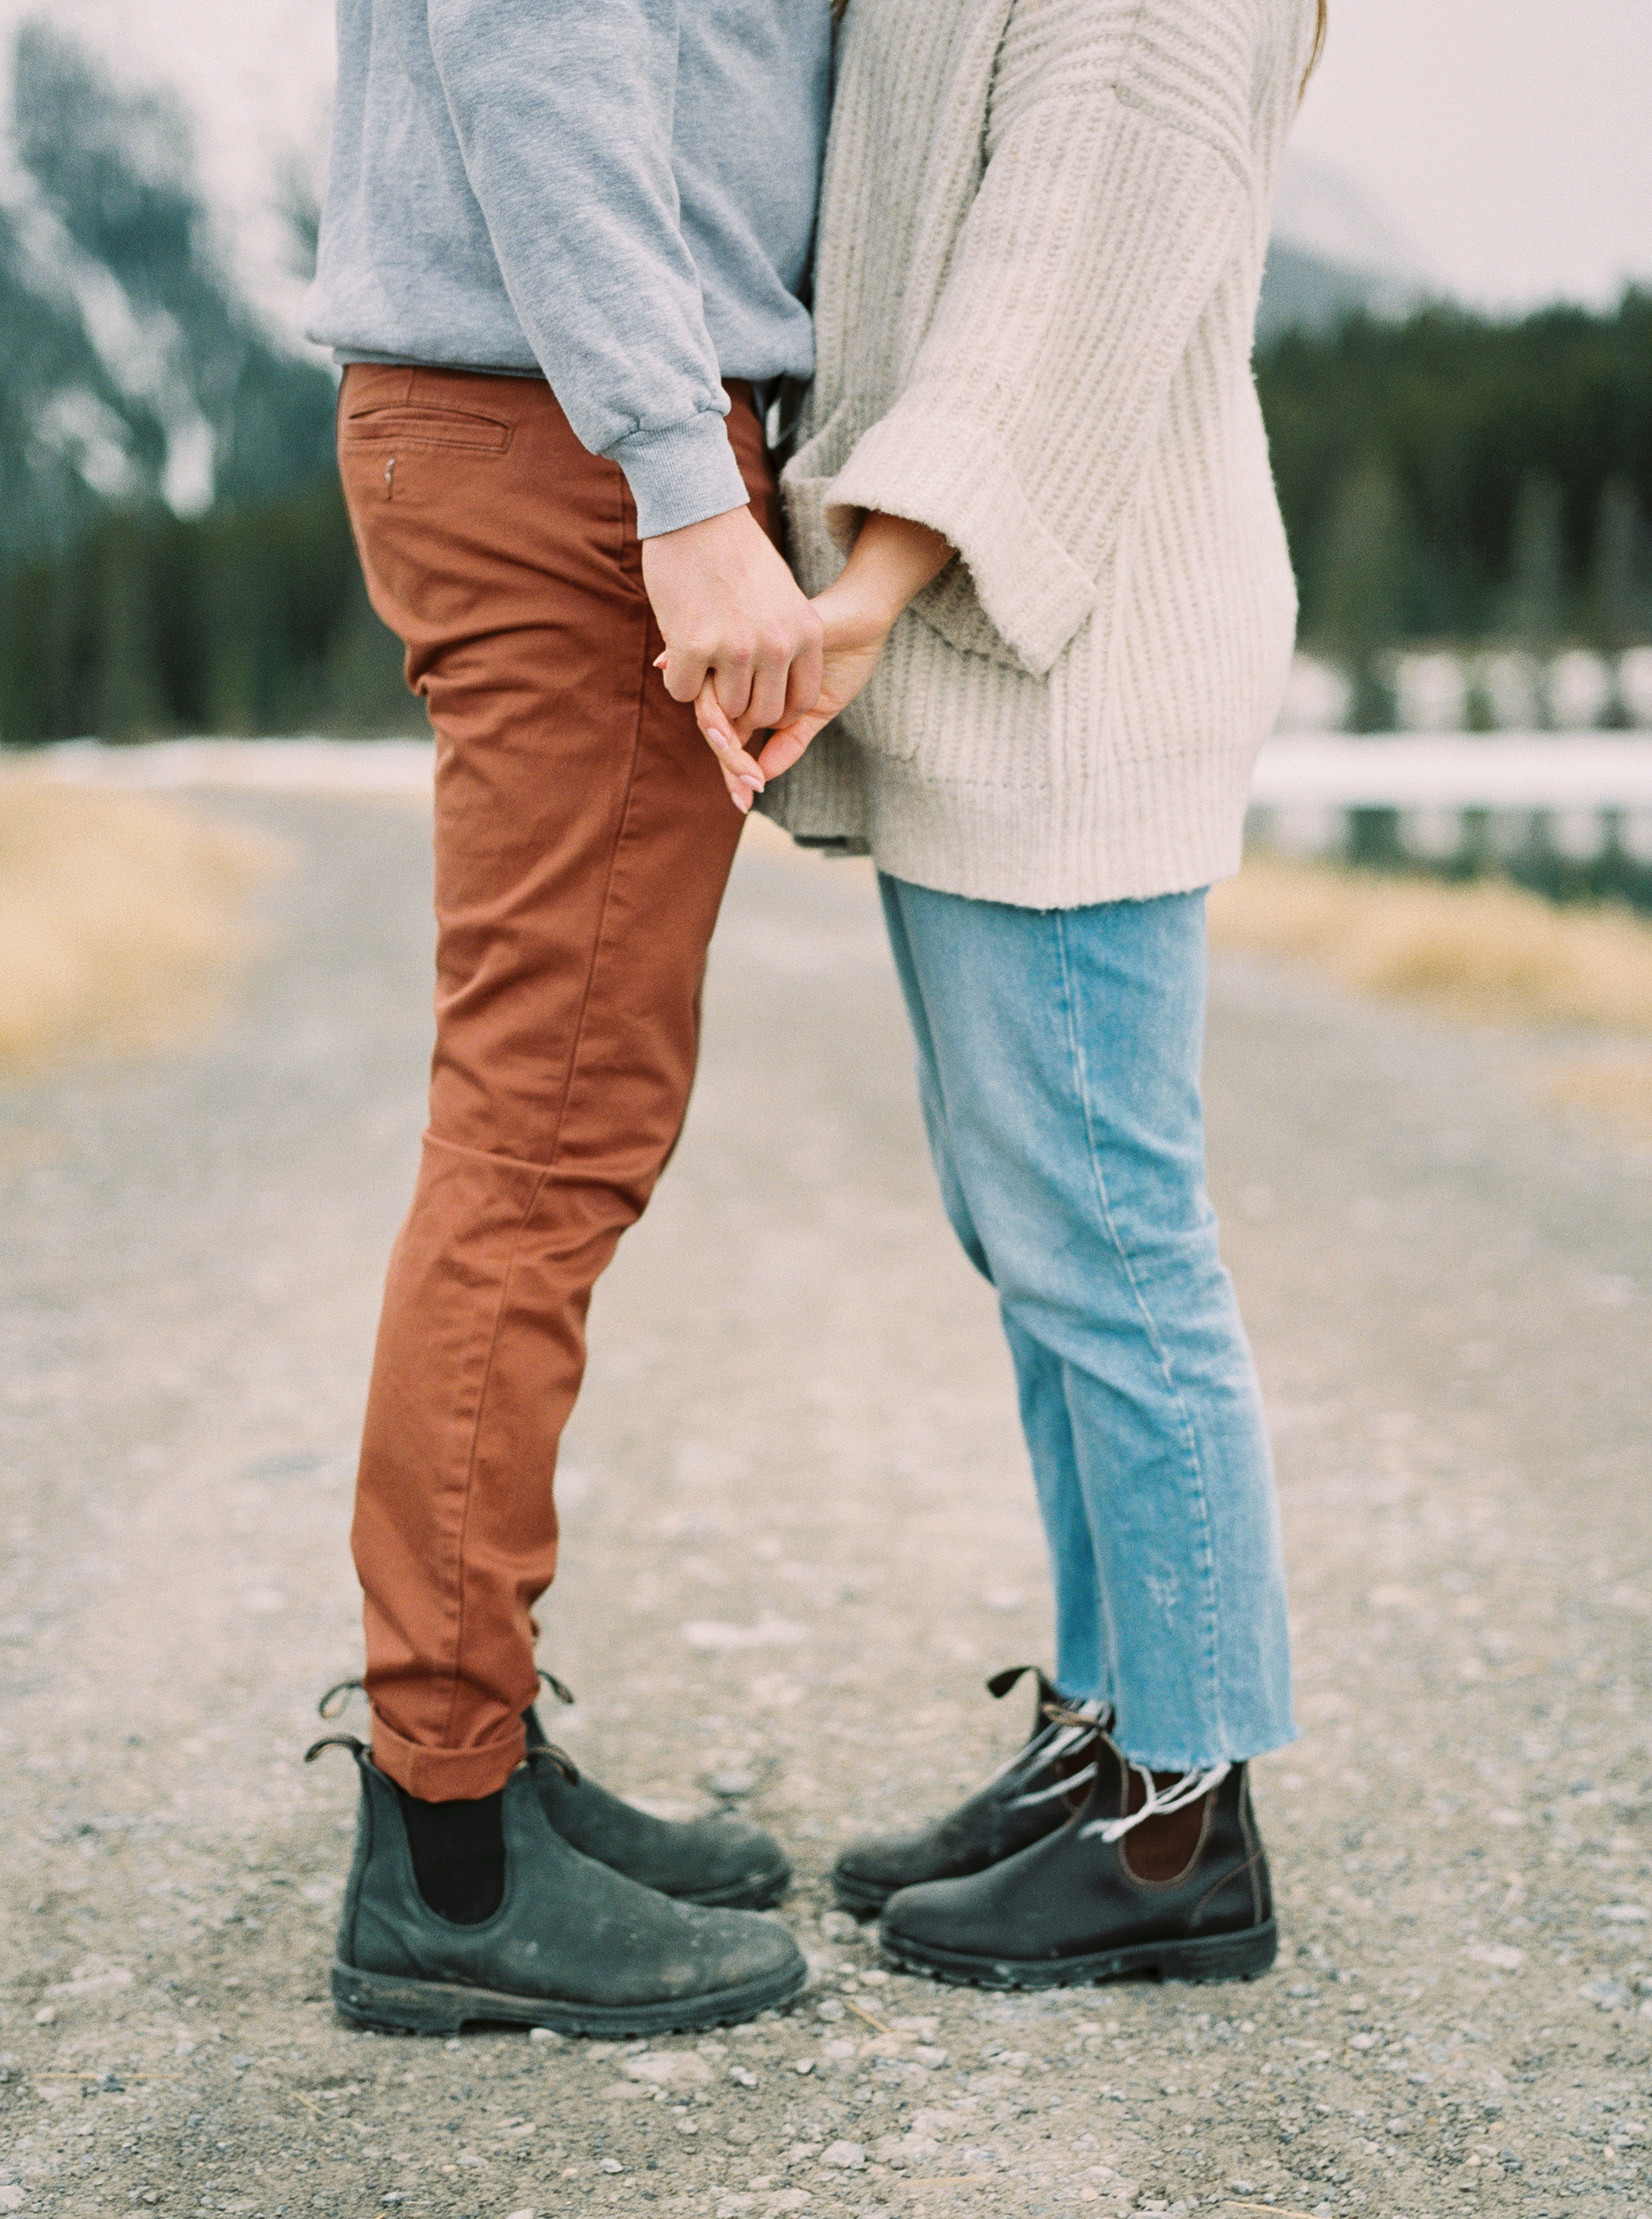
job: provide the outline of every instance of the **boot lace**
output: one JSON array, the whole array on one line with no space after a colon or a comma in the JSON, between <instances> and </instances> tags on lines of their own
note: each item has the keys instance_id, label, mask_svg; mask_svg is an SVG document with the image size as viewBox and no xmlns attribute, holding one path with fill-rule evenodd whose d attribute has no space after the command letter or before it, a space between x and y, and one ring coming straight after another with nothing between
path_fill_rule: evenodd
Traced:
<instances>
[{"instance_id":1,"label":"boot lace","mask_svg":"<svg viewBox=\"0 0 1652 2219\"><path fill-rule=\"evenodd\" d=\"M1164 1789L1158 1787L1149 1768L1130 1761L1130 1768L1143 1780L1146 1796L1141 1806L1133 1813L1113 1819L1092 1821L1081 1830L1081 1839L1098 1836L1107 1843L1115 1843L1149 1818L1168 1815L1201 1799L1224 1780L1233 1768L1226 1761L1188 1771Z\"/></svg>"},{"instance_id":2,"label":"boot lace","mask_svg":"<svg viewBox=\"0 0 1652 2219\"><path fill-rule=\"evenodd\" d=\"M1073 1706L1049 1697L1040 1703L1040 1714L1046 1722L1037 1734L990 1776L989 1784L1018 1771L1028 1781L1034 1781L1063 1758L1073 1754L1100 1734L1107 1706L1096 1699ZM1009 1808L1028 1808L1058 1796L1065 1796L1092 1781L1097 1765L1093 1757L1087 1766L1059 1775L1046 1786L1028 1788L1010 1799Z\"/></svg>"}]
</instances>

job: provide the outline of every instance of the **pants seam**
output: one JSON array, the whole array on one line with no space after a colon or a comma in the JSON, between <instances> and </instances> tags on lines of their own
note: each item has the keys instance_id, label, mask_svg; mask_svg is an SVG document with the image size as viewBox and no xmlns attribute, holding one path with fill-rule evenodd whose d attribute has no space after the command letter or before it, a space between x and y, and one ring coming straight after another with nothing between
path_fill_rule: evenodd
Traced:
<instances>
[{"instance_id":1,"label":"pants seam","mask_svg":"<svg viewBox=\"0 0 1652 2219\"><path fill-rule=\"evenodd\" d=\"M618 865L633 805L645 707L647 621L643 621L643 673L637 691L631 743L624 800L614 830L578 1014L568 1051L568 1067L547 1156L514 1234L502 1277L468 1454L456 1551L458 1616L449 1706L444 1737L450 1731L457 1700L460 1662L463 1652L468 1521L474 1497L475 1470L495 1352L506 1310L509 1285L523 1232L558 1160L563 1129L578 1072L585 1029L603 947ZM620 543L616 557L623 563L624 532L623 492L618 518Z\"/></svg>"},{"instance_id":2,"label":"pants seam","mask_svg":"<svg viewBox=\"0 0 1652 2219\"><path fill-rule=\"evenodd\" d=\"M444 1741L451 1731L456 1706L464 1643L466 1594L466 1536L475 1489L475 1475L486 1402L507 1302L508 1290L520 1241L545 1184L546 1172L540 1172L513 1230L502 1274L475 1409L463 1483L456 1551L456 1613L448 1710L444 1725Z\"/></svg>"},{"instance_id":3,"label":"pants seam","mask_svg":"<svg viewBox=\"0 0 1652 2219\"><path fill-rule=\"evenodd\" d=\"M557 1161L562 1132L574 1085L597 967L601 955L617 869L633 805L645 705L648 626L646 615L643 624L643 669L636 696L630 759L626 774L624 799L618 817L606 873L601 902L592 940L590 958L568 1055L567 1073L550 1140L546 1170L554 1168ZM623 560L624 535L623 492L619 514L620 540L619 557Z\"/></svg>"},{"instance_id":4,"label":"pants seam","mask_svg":"<svg viewBox=\"0 0 1652 2219\"><path fill-rule=\"evenodd\" d=\"M1054 923L1071 1060L1084 1122L1091 1178L1102 1221L1124 1274L1163 1379L1179 1417L1185 1454L1193 1476L1198 1527L1202 1537L1207 1627L1207 1663L1209 1702L1218 1739L1225 1749L1227 1737L1222 1710L1216 1624L1216 1579L1205 1481L1190 1414L1112 1210L1091 1115L1086 1064L1076 1019L1064 912L1055 911Z\"/></svg>"}]
</instances>

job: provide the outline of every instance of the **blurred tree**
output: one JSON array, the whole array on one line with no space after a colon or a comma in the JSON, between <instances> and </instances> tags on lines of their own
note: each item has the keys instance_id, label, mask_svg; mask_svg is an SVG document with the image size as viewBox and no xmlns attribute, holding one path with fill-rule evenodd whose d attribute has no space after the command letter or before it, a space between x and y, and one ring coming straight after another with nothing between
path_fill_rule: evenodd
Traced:
<instances>
[{"instance_id":1,"label":"blurred tree","mask_svg":"<svg viewBox=\"0 0 1652 2219\"><path fill-rule=\"evenodd\" d=\"M1555 480L1543 472L1529 472L1520 487L1512 524L1509 581L1503 630L1543 662L1555 653L1562 637L1566 612L1567 567L1562 490ZM1539 701L1544 722L1548 721L1547 704Z\"/></svg>"},{"instance_id":2,"label":"blurred tree","mask_svg":"<svg viewBox=\"0 0 1652 2219\"><path fill-rule=\"evenodd\" d=\"M1621 478L1612 478L1602 489L1597 511L1588 576L1589 621L1594 644L1613 655L1652 635L1652 562L1649 556L1649 533L1645 517L1632 488Z\"/></svg>"},{"instance_id":3,"label":"blurred tree","mask_svg":"<svg viewBox=\"0 0 1652 2219\"><path fill-rule=\"evenodd\" d=\"M152 563L152 540L138 518L128 513L112 516L98 532L93 575L96 618L87 688L91 711L84 728L110 740L143 739L169 730L171 722L163 694L154 619L155 575Z\"/></svg>"},{"instance_id":4,"label":"blurred tree","mask_svg":"<svg viewBox=\"0 0 1652 2219\"><path fill-rule=\"evenodd\" d=\"M1401 634L1414 570L1414 538L1404 497L1390 469L1375 458L1346 482L1329 517L1320 557L1325 581L1320 600L1318 637L1348 668L1353 690L1346 722L1355 732L1391 730L1395 720L1395 701L1388 656Z\"/></svg>"},{"instance_id":5,"label":"blurred tree","mask_svg":"<svg viewBox=\"0 0 1652 2219\"><path fill-rule=\"evenodd\" d=\"M1401 621L1405 637L1463 640L1506 636L1534 578L1535 485L1548 482L1542 567L1549 581L1531 612L1557 636L1586 636L1593 627L1591 569L1605 488L1614 482L1627 489L1643 519L1652 516L1652 294L1630 289L1611 313L1561 307L1504 323L1439 306L1393 323L1355 314L1328 333L1286 332L1258 353L1257 370L1277 485L1297 568L1305 637L1321 637L1332 517L1355 477L1380 459L1404 495L1415 537Z\"/></svg>"}]
</instances>

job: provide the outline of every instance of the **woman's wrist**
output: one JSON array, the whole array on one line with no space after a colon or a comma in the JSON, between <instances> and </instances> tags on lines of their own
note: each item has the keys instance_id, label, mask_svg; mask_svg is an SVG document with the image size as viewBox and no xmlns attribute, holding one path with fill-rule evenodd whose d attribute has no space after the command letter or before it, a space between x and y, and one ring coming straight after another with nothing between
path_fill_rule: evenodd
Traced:
<instances>
[{"instance_id":1,"label":"woman's wrist","mask_svg":"<svg viewBox=\"0 0 1652 2219\"><path fill-rule=\"evenodd\" d=\"M866 518L843 572L821 598L822 604L831 603L832 620L846 628L871 636L886 633L915 597L945 568L955 551L941 534L912 520L875 512Z\"/></svg>"}]
</instances>

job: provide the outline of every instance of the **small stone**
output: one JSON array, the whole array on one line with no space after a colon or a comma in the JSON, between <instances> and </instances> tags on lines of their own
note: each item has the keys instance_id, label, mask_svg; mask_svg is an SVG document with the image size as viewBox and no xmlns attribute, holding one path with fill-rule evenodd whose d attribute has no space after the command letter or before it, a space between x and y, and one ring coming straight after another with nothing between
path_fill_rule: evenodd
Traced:
<instances>
[{"instance_id":1,"label":"small stone","mask_svg":"<svg viewBox=\"0 0 1652 2219\"><path fill-rule=\"evenodd\" d=\"M829 1910L821 1914L818 1922L821 1932L827 1940L837 1943L851 1942L858 1938L860 1930L858 1923L850 1913L836 1910Z\"/></svg>"},{"instance_id":2,"label":"small stone","mask_svg":"<svg viewBox=\"0 0 1652 2219\"><path fill-rule=\"evenodd\" d=\"M59 2015L55 2006L47 2005L37 2010L34 2016L34 2023L38 2025L48 2025L53 2023Z\"/></svg>"},{"instance_id":3,"label":"small stone","mask_svg":"<svg viewBox=\"0 0 1652 2219\"><path fill-rule=\"evenodd\" d=\"M813 2073L816 2067L816 2060L811 2058L795 2060L793 2069L798 2074L805 2076Z\"/></svg>"},{"instance_id":4,"label":"small stone","mask_svg":"<svg viewBox=\"0 0 1652 2219\"><path fill-rule=\"evenodd\" d=\"M597 2169L604 2173L613 2174L620 2173L624 2168L619 2161L608 2156L597 2160Z\"/></svg>"},{"instance_id":5,"label":"small stone","mask_svg":"<svg viewBox=\"0 0 1652 2219\"><path fill-rule=\"evenodd\" d=\"M666 2053L646 2052L627 2059L623 2068L629 2078L658 2085L705 2083L711 2078L711 2067L699 2055L685 2052Z\"/></svg>"},{"instance_id":6,"label":"small stone","mask_svg":"<svg viewBox=\"0 0 1652 2219\"><path fill-rule=\"evenodd\" d=\"M837 2141L827 2146L821 2154L822 2162L841 2169L858 2171L864 2168L866 2162L866 2152L863 2145L846 2141Z\"/></svg>"},{"instance_id":7,"label":"small stone","mask_svg":"<svg viewBox=\"0 0 1652 2219\"><path fill-rule=\"evenodd\" d=\"M675 2122L678 2132L692 2135L699 2131L699 2122L690 2116L680 2116Z\"/></svg>"},{"instance_id":8,"label":"small stone","mask_svg":"<svg viewBox=\"0 0 1652 2219\"><path fill-rule=\"evenodd\" d=\"M14 2211L22 2209L25 2199L25 2191L22 2186L15 2184L0 2185L0 2210Z\"/></svg>"},{"instance_id":9,"label":"small stone","mask_svg":"<svg viewBox=\"0 0 1652 2219\"><path fill-rule=\"evenodd\" d=\"M817 2015L820 2019L830 2022L842 2020L846 2016L846 2007L842 2001L833 1998L825 1998L817 2006Z\"/></svg>"},{"instance_id":10,"label":"small stone","mask_svg":"<svg viewBox=\"0 0 1652 2219\"><path fill-rule=\"evenodd\" d=\"M949 2054L946 2049L930 2045L920 2044L914 2047L912 2054L916 2062L931 2068L938 2068L947 2064Z\"/></svg>"},{"instance_id":11,"label":"small stone","mask_svg":"<svg viewBox=\"0 0 1652 2219\"><path fill-rule=\"evenodd\" d=\"M758 2085L758 2076L748 2069L738 2065L729 2067L728 2077L731 2082L743 2088L755 2088Z\"/></svg>"},{"instance_id":12,"label":"small stone","mask_svg":"<svg viewBox=\"0 0 1652 2219\"><path fill-rule=\"evenodd\" d=\"M545 2026L535 2026L531 2029L529 2037L531 2042L548 2043L560 2042L562 2038L556 2030Z\"/></svg>"},{"instance_id":13,"label":"small stone","mask_svg":"<svg viewBox=\"0 0 1652 2219\"><path fill-rule=\"evenodd\" d=\"M1583 1984L1580 1991L1582 1997L1602 2009L1621 2008L1631 2000L1630 1991L1619 1982L1605 1978L1599 1978Z\"/></svg>"},{"instance_id":14,"label":"small stone","mask_svg":"<svg viewBox=\"0 0 1652 2219\"><path fill-rule=\"evenodd\" d=\"M524 2207L507 2216L507 2219L536 2219L534 2207Z\"/></svg>"},{"instance_id":15,"label":"small stone","mask_svg":"<svg viewBox=\"0 0 1652 2219\"><path fill-rule=\"evenodd\" d=\"M1647 1923L1652 1915L1646 1907L1638 1904L1624 1902L1599 1906L1597 1911L1597 1917L1608 1923L1627 1924Z\"/></svg>"},{"instance_id":16,"label":"small stone","mask_svg":"<svg viewBox=\"0 0 1652 2219\"><path fill-rule=\"evenodd\" d=\"M728 1768L711 1775L707 1783L713 1795L730 1799L739 1799L748 1796L755 1791L757 1782L755 1775L748 1770L739 1768Z\"/></svg>"}]
</instances>

